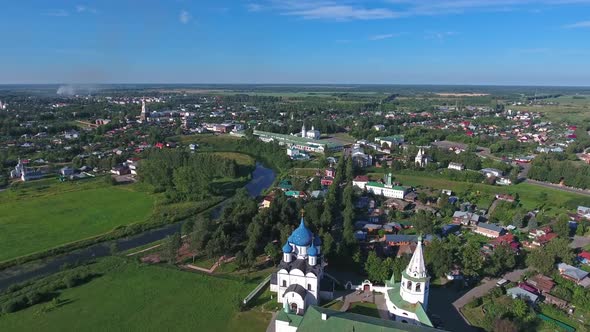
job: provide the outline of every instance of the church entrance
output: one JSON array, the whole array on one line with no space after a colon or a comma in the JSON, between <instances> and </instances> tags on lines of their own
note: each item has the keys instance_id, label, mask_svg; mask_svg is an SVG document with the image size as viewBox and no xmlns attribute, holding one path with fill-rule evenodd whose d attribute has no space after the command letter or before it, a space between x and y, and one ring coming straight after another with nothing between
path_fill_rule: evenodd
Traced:
<instances>
[{"instance_id":1,"label":"church entrance","mask_svg":"<svg viewBox=\"0 0 590 332\"><path fill-rule=\"evenodd\" d=\"M366 284L365 284L363 288L363 291L366 292L370 292L370 285Z\"/></svg>"},{"instance_id":2,"label":"church entrance","mask_svg":"<svg viewBox=\"0 0 590 332\"><path fill-rule=\"evenodd\" d=\"M298 307L296 303L291 303L291 310L292 312L297 314L297 309Z\"/></svg>"}]
</instances>

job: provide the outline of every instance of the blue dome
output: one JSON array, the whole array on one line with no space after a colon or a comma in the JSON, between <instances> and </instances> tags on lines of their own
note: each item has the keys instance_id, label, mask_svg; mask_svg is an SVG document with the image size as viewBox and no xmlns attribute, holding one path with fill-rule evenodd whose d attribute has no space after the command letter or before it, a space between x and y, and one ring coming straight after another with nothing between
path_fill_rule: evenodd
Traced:
<instances>
[{"instance_id":1,"label":"blue dome","mask_svg":"<svg viewBox=\"0 0 590 332\"><path fill-rule=\"evenodd\" d=\"M312 244L312 245L308 250L307 252L309 256L316 257L317 257L318 253L318 251L316 247Z\"/></svg>"},{"instance_id":2,"label":"blue dome","mask_svg":"<svg viewBox=\"0 0 590 332\"><path fill-rule=\"evenodd\" d=\"M322 241L319 235L314 237L314 241L313 242L314 246L320 246L322 245Z\"/></svg>"},{"instance_id":3,"label":"blue dome","mask_svg":"<svg viewBox=\"0 0 590 332\"><path fill-rule=\"evenodd\" d=\"M292 247L287 243L286 242L282 249L283 251L283 253L292 253Z\"/></svg>"},{"instance_id":4,"label":"blue dome","mask_svg":"<svg viewBox=\"0 0 590 332\"><path fill-rule=\"evenodd\" d=\"M308 246L311 244L313 235L310 230L306 228L304 221L304 219L302 216L301 221L299 227L294 231L288 239L289 242L294 244L298 246Z\"/></svg>"}]
</instances>

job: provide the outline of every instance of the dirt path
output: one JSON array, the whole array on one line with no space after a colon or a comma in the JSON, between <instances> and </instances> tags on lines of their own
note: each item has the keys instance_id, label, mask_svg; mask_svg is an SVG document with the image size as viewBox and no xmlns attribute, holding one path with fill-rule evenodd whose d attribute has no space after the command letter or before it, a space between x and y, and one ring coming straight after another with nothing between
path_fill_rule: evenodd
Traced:
<instances>
[{"instance_id":1,"label":"dirt path","mask_svg":"<svg viewBox=\"0 0 590 332\"><path fill-rule=\"evenodd\" d=\"M228 263L234 260L236 258L234 257L226 258L225 256L221 256L218 261L215 263L213 265L210 269L208 269L191 264L181 266L187 268L191 269L196 270L210 274L211 274L223 263Z\"/></svg>"}]
</instances>

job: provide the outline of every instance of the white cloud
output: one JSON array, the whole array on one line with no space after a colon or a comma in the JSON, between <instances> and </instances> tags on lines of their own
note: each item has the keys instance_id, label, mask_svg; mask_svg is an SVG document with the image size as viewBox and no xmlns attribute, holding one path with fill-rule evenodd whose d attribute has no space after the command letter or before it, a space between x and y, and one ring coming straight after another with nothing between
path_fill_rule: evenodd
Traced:
<instances>
[{"instance_id":1,"label":"white cloud","mask_svg":"<svg viewBox=\"0 0 590 332\"><path fill-rule=\"evenodd\" d=\"M97 12L98 11L94 8L83 5L77 5L76 7L76 11L79 13L89 13L96 14Z\"/></svg>"},{"instance_id":2,"label":"white cloud","mask_svg":"<svg viewBox=\"0 0 590 332\"><path fill-rule=\"evenodd\" d=\"M470 12L526 10L526 11L539 10L543 7L563 5L577 5L590 4L590 0L451 0L383 0L379 1L367 0L259 0L259 3L251 3L246 5L247 11L256 12L262 10L269 10L283 15L294 16L306 19L343 21L356 20L369 20L392 19L403 17L447 15L452 14L462 14Z\"/></svg>"},{"instance_id":3,"label":"white cloud","mask_svg":"<svg viewBox=\"0 0 590 332\"><path fill-rule=\"evenodd\" d=\"M263 10L264 8L261 4L255 3L248 3L246 6L247 11L252 12L258 12Z\"/></svg>"},{"instance_id":4,"label":"white cloud","mask_svg":"<svg viewBox=\"0 0 590 332\"><path fill-rule=\"evenodd\" d=\"M579 28L590 28L590 20L588 21L582 21L567 25L564 26L564 28L572 29Z\"/></svg>"},{"instance_id":5,"label":"white cloud","mask_svg":"<svg viewBox=\"0 0 590 332\"><path fill-rule=\"evenodd\" d=\"M182 10L179 15L179 21L183 24L187 24L192 20L192 16L188 11L184 10Z\"/></svg>"},{"instance_id":6,"label":"white cloud","mask_svg":"<svg viewBox=\"0 0 590 332\"><path fill-rule=\"evenodd\" d=\"M54 10L43 13L43 15L47 16L60 17L64 17L69 16L69 12L65 10L61 9L57 10Z\"/></svg>"},{"instance_id":7,"label":"white cloud","mask_svg":"<svg viewBox=\"0 0 590 332\"><path fill-rule=\"evenodd\" d=\"M368 39L372 41L376 41L380 40L389 39L397 36L400 34L395 34L389 33L391 34L382 34L370 36Z\"/></svg>"}]
</instances>

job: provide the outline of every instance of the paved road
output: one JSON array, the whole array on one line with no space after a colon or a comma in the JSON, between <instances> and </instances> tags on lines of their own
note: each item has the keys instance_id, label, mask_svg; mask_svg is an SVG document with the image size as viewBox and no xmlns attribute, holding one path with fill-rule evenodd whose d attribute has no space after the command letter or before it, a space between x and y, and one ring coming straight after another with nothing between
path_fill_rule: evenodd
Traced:
<instances>
[{"instance_id":1,"label":"paved road","mask_svg":"<svg viewBox=\"0 0 590 332\"><path fill-rule=\"evenodd\" d=\"M491 289L495 287L496 283L500 278L485 279L482 284L472 289L465 294L460 298L453 302L453 306L458 310L474 299L481 297L487 294ZM507 280L514 281L518 281L527 269L519 269L506 273L502 278Z\"/></svg>"},{"instance_id":2,"label":"paved road","mask_svg":"<svg viewBox=\"0 0 590 332\"><path fill-rule=\"evenodd\" d=\"M579 194L587 196L590 196L590 190L586 190L573 188L551 183L533 180L531 179L526 179L524 182L535 185L543 187L548 188L559 190L567 192Z\"/></svg>"}]
</instances>

